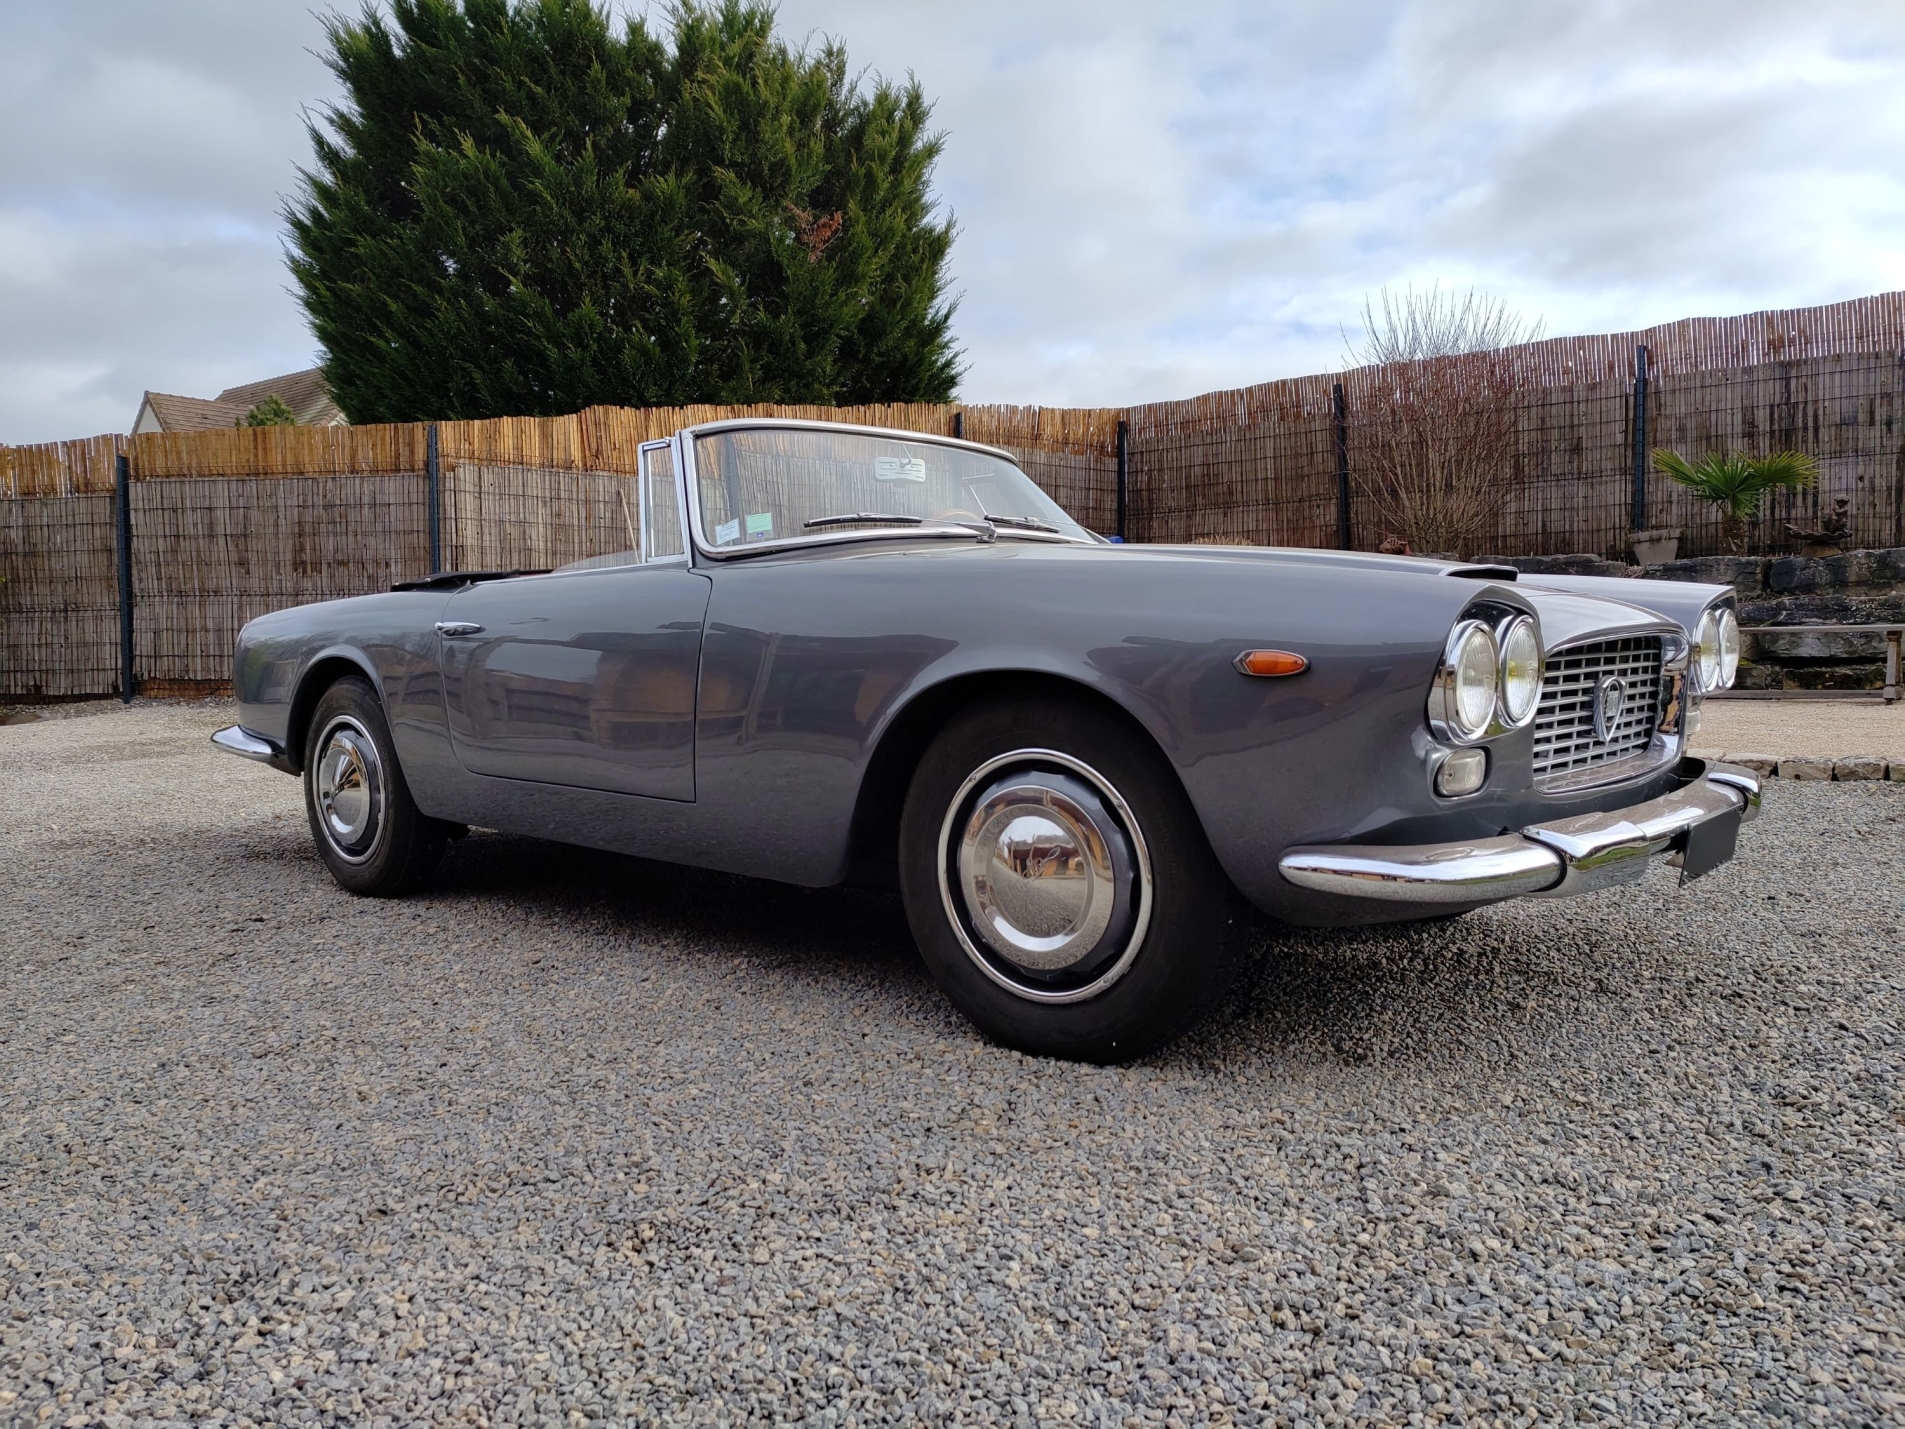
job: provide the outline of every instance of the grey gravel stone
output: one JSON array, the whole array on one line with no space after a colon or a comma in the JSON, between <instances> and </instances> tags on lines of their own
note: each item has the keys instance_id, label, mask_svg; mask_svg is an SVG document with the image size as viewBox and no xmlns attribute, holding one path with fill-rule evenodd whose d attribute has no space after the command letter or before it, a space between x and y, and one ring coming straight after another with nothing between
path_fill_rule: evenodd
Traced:
<instances>
[{"instance_id":1,"label":"grey gravel stone","mask_svg":"<svg viewBox=\"0 0 1905 1429\"><path fill-rule=\"evenodd\" d=\"M397 902L341 894L311 854L293 780L205 747L218 712L158 708L0 730L0 1233L0 1422L22 1424L795 1423L1898 1423L1905 1415L1902 929L1905 789L1775 784L1734 861L1683 890L1665 866L1628 891L1489 909L1451 922L1347 932L1270 931L1235 1001L1188 1043L1116 1071L1033 1060L984 1044L931 988L891 899L706 875L479 833L452 848L433 891Z\"/></svg>"},{"instance_id":2,"label":"grey gravel stone","mask_svg":"<svg viewBox=\"0 0 1905 1429\"><path fill-rule=\"evenodd\" d=\"M1778 776L1783 779L1806 781L1830 781L1833 777L1834 760L1830 757L1812 756L1785 756L1780 758L1778 765Z\"/></svg>"},{"instance_id":3,"label":"grey gravel stone","mask_svg":"<svg viewBox=\"0 0 1905 1429\"><path fill-rule=\"evenodd\" d=\"M1723 761L1743 767L1755 773L1768 777L1774 776L1778 772L1779 756L1753 752L1726 752L1722 757Z\"/></svg>"},{"instance_id":4,"label":"grey gravel stone","mask_svg":"<svg viewBox=\"0 0 1905 1429\"><path fill-rule=\"evenodd\" d=\"M1834 760L1834 780L1841 781L1881 780L1887 778L1888 762L1884 757L1873 755L1849 755Z\"/></svg>"}]
</instances>

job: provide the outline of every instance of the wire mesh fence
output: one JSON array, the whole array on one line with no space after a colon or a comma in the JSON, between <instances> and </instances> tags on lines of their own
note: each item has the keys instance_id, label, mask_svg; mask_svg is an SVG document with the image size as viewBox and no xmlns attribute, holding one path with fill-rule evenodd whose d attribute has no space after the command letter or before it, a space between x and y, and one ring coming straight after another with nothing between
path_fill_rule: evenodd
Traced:
<instances>
[{"instance_id":1,"label":"wire mesh fence","mask_svg":"<svg viewBox=\"0 0 1905 1429\"><path fill-rule=\"evenodd\" d=\"M0 448L0 698L53 698L114 693L121 680L116 473L122 457L127 474L135 680L151 690L226 680L234 637L247 618L285 605L374 591L433 569L543 569L639 544L638 447L687 426L735 417L803 418L958 436L1008 450L1040 486L1088 528L1138 541L1376 548L1398 531L1392 477L1399 449L1420 465L1473 457L1492 437L1478 516L1457 554L1625 556L1636 528L1677 529L1683 556L1724 550L1722 515L1650 468L1650 450L1809 453L1820 465L1817 487L1777 494L1744 533L1750 553L1781 554L1842 511L1848 546L1905 546L1905 293L1815 309L1680 323L1637 333L1554 339L1488 356L1323 375L1125 409L959 406L594 408L572 416L346 428L259 428ZM1411 429L1431 388L1459 414L1438 435Z\"/></svg>"},{"instance_id":2,"label":"wire mesh fence","mask_svg":"<svg viewBox=\"0 0 1905 1429\"><path fill-rule=\"evenodd\" d=\"M294 605L385 590L396 581L419 578L429 572L424 475L419 472L382 475L295 475L155 479L131 482L135 670L143 689L190 688L229 681L232 651L240 628L255 616Z\"/></svg>"},{"instance_id":3,"label":"wire mesh fence","mask_svg":"<svg viewBox=\"0 0 1905 1429\"><path fill-rule=\"evenodd\" d=\"M61 698L116 692L119 675L119 595L117 573L117 522L113 494L118 460L125 439L112 436L26 448L0 448L0 698Z\"/></svg>"},{"instance_id":4,"label":"wire mesh fence","mask_svg":"<svg viewBox=\"0 0 1905 1429\"><path fill-rule=\"evenodd\" d=\"M639 491L635 474L468 462L456 464L444 473L442 503L444 567L450 570L547 570L576 560L639 548Z\"/></svg>"},{"instance_id":5,"label":"wire mesh fence","mask_svg":"<svg viewBox=\"0 0 1905 1429\"><path fill-rule=\"evenodd\" d=\"M120 665L115 498L110 493L72 494L0 498L0 651L0 697L60 698L117 692Z\"/></svg>"},{"instance_id":6,"label":"wire mesh fence","mask_svg":"<svg viewBox=\"0 0 1905 1429\"><path fill-rule=\"evenodd\" d=\"M1709 451L1738 450L1754 454L1793 449L1816 458L1820 475L1815 487L1776 493L1747 532L1748 550L1757 555L1791 551L1795 540L1788 526L1817 529L1841 499L1847 503L1847 547L1905 546L1905 350L1897 346L1888 352L1821 356L1802 362L1767 363L1728 372L1693 372L1667 377L1649 387L1648 443L1694 457ZM1720 514L1661 476L1649 486L1648 525L1685 529L1682 550L1704 555L1724 549Z\"/></svg>"}]
</instances>

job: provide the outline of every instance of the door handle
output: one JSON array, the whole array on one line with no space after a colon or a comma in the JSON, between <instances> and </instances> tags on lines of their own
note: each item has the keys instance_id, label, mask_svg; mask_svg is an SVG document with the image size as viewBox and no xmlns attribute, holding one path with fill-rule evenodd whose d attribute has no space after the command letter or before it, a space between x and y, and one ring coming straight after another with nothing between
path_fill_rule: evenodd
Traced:
<instances>
[{"instance_id":1,"label":"door handle","mask_svg":"<svg viewBox=\"0 0 1905 1429\"><path fill-rule=\"evenodd\" d=\"M435 626L436 631L440 636L448 638L481 634L484 630L484 625L468 622L438 622Z\"/></svg>"}]
</instances>

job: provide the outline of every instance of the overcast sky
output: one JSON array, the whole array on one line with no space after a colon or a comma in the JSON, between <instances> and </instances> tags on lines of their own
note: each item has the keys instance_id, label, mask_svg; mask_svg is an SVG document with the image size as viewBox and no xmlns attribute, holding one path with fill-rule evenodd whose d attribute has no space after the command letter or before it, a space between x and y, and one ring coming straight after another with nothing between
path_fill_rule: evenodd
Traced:
<instances>
[{"instance_id":1,"label":"overcast sky","mask_svg":"<svg viewBox=\"0 0 1905 1429\"><path fill-rule=\"evenodd\" d=\"M1551 334L1608 330L1905 288L1905 5L1898 0L1103 0L784 0L780 24L789 37L837 36L856 66L920 78L949 137L937 188L962 229L952 254L968 400L1101 405L1160 399L1336 367L1365 293L1389 283L1477 284L1546 319ZM308 0L6 0L0 7L0 137L0 441L38 441L128 428L144 388L198 395L312 364L317 355L284 271L279 209L308 150L300 110L333 97Z\"/></svg>"}]
</instances>

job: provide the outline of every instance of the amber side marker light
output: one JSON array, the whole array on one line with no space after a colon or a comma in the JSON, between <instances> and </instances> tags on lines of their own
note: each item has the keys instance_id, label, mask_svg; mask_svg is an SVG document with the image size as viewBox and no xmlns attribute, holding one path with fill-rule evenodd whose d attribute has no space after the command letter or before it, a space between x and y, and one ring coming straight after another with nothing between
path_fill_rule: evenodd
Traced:
<instances>
[{"instance_id":1,"label":"amber side marker light","mask_svg":"<svg viewBox=\"0 0 1905 1429\"><path fill-rule=\"evenodd\" d=\"M1292 652L1277 650L1250 650L1240 655L1235 662L1237 670L1247 675L1266 677L1292 676L1301 673L1308 667L1307 657Z\"/></svg>"}]
</instances>

